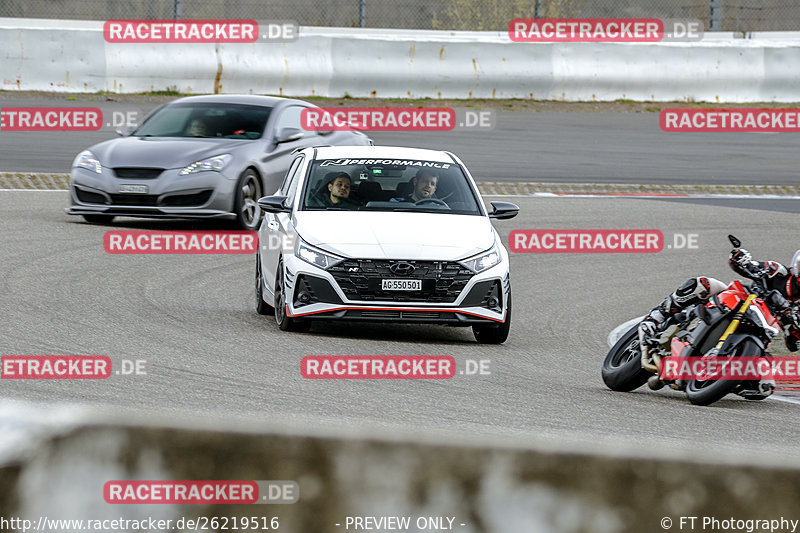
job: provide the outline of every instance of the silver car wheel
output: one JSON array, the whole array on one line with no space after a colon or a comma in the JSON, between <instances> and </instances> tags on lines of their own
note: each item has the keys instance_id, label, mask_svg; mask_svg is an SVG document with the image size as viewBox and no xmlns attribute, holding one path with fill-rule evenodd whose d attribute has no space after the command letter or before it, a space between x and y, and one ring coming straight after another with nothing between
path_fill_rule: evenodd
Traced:
<instances>
[{"instance_id":1,"label":"silver car wheel","mask_svg":"<svg viewBox=\"0 0 800 533\"><path fill-rule=\"evenodd\" d=\"M248 225L252 225L257 215L258 208L257 200L260 196L260 185L256 177L252 175L249 175L243 184L241 189L242 199L242 218L246 221Z\"/></svg>"}]
</instances>

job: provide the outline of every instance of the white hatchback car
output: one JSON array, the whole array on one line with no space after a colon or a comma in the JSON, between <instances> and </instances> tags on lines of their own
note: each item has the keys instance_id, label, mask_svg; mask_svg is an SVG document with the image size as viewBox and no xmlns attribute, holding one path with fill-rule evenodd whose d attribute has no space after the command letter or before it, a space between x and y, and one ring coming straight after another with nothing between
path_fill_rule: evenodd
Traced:
<instances>
[{"instance_id":1,"label":"white hatchback car","mask_svg":"<svg viewBox=\"0 0 800 533\"><path fill-rule=\"evenodd\" d=\"M397 147L366 146L312 147L298 151L277 194L257 201L265 215L260 227L255 280L256 308L259 314L273 314L281 330L306 330L313 320L360 320L365 321L430 323L472 327L477 340L482 343L503 343L508 337L511 320L511 293L508 253L490 219L514 218L520 208L507 202L492 202L493 212L487 213L474 181L461 161L449 152Z\"/></svg>"}]
</instances>

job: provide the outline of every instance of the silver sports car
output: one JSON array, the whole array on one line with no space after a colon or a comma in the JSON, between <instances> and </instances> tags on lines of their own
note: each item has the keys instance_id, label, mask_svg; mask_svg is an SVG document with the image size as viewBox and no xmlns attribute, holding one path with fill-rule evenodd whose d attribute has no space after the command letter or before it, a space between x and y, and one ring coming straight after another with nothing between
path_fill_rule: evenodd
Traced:
<instances>
[{"instance_id":1,"label":"silver sports car","mask_svg":"<svg viewBox=\"0 0 800 533\"><path fill-rule=\"evenodd\" d=\"M354 131L316 132L302 130L300 122L301 110L314 105L300 100L248 95L212 95L181 98L157 108L129 135L97 144L78 154L72 165L70 189L71 204L66 211L93 223L110 223L115 216L166 218L233 218L242 229L257 229L260 217L257 200L276 191L291 162L295 149L318 145L371 145L371 140L366 135Z\"/></svg>"}]
</instances>

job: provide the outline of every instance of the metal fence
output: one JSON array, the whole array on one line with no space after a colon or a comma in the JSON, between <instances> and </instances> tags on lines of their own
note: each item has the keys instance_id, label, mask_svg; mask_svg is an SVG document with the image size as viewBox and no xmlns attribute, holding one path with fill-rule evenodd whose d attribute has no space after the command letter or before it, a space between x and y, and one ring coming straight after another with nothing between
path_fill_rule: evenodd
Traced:
<instances>
[{"instance_id":1,"label":"metal fence","mask_svg":"<svg viewBox=\"0 0 800 533\"><path fill-rule=\"evenodd\" d=\"M738 31L800 30L800 1L796 0L0 0L0 17L16 17L91 20L124 19L215 19L296 20L300 25L321 26L464 30L506 30L509 19L538 17L677 18L690 18L703 20L707 30Z\"/></svg>"}]
</instances>

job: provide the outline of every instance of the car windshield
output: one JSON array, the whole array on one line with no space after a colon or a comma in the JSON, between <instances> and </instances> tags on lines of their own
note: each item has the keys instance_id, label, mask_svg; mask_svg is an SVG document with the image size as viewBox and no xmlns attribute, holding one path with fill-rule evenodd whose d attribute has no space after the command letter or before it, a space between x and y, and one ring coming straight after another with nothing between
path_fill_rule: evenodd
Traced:
<instances>
[{"instance_id":1,"label":"car windshield","mask_svg":"<svg viewBox=\"0 0 800 533\"><path fill-rule=\"evenodd\" d=\"M456 164L431 161L388 159L325 159L314 161L305 186L302 209L311 210L335 210L431 212L453 214L481 215L477 198L460 166Z\"/></svg>"},{"instance_id":2,"label":"car windshield","mask_svg":"<svg viewBox=\"0 0 800 533\"><path fill-rule=\"evenodd\" d=\"M261 137L272 108L252 105L219 103L178 103L166 105L155 112L131 135L138 136L163 137L185 137L243 139L257 139Z\"/></svg>"}]
</instances>

